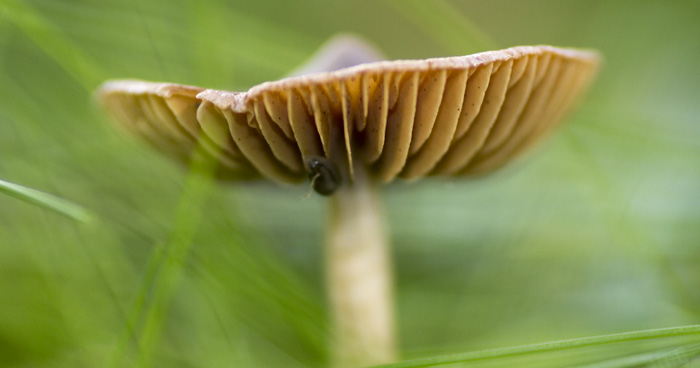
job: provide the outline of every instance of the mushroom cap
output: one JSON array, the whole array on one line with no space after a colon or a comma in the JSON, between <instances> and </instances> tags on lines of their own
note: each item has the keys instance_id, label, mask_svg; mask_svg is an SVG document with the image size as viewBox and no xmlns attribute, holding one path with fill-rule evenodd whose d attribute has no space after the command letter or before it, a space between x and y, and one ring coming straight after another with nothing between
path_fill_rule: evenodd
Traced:
<instances>
[{"instance_id":1,"label":"mushroom cap","mask_svg":"<svg viewBox=\"0 0 700 368\"><path fill-rule=\"evenodd\" d=\"M221 163L221 178L229 180L267 178L280 182L300 182L310 173L307 162L320 157L334 164L343 182L352 181L354 169L360 166L367 169L374 180L387 184L397 177L413 179L429 175L460 176L486 173L504 165L530 147L561 121L590 83L598 69L599 57L596 52L545 46L523 46L459 57L373 62L343 69L262 83L245 92L231 92L165 83L154 83L135 80L108 81L98 91L99 99L121 126L144 138L156 147L175 158L186 161L198 143Z\"/></svg>"}]
</instances>

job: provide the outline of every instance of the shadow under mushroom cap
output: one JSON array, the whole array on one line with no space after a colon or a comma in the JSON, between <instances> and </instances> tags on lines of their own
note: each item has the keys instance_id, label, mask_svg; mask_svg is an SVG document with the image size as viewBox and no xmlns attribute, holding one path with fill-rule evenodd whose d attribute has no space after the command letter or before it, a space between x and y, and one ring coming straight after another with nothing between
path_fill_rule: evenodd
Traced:
<instances>
[{"instance_id":1,"label":"shadow under mushroom cap","mask_svg":"<svg viewBox=\"0 0 700 368\"><path fill-rule=\"evenodd\" d=\"M354 167L366 168L374 180L386 183L398 177L412 179L430 175L456 176L486 173L507 163L531 146L561 121L586 89L598 69L599 57L595 52L541 46L512 48L459 57L375 62L339 70L267 82L240 93L171 84L127 80L105 82L97 93L102 103L114 116L121 126L145 139L174 158L186 161L199 141L207 152L220 160L223 179L253 179L263 177L280 182L299 182L310 174L306 162L321 157L334 165L343 183L352 181Z\"/></svg>"}]
</instances>

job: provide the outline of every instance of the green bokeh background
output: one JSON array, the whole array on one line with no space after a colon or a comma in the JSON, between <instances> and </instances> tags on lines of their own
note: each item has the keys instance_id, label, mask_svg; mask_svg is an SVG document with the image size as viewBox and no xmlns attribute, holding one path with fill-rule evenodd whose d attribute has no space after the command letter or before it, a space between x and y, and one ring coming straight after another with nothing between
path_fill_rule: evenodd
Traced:
<instances>
[{"instance_id":1,"label":"green bokeh background","mask_svg":"<svg viewBox=\"0 0 700 368\"><path fill-rule=\"evenodd\" d=\"M94 103L93 92L104 79L137 78L237 90L280 77L303 62L325 39L341 31L365 36L393 59L459 55L519 45L546 44L600 49L604 67L588 98L562 128L524 159L495 174L473 181L436 179L391 184L384 192L395 258L397 309L404 359L603 334L700 323L700 1L603 0L373 1L0 0L0 179L56 194L90 210L95 220L83 224L6 195L0 195L0 365L10 367L93 367L326 366L329 332L321 261L326 211L323 197L302 198L306 187L281 187L270 184L214 185L184 170L137 140L117 132ZM554 366L601 360L662 347L659 342L532 356L517 365ZM182 254L169 257L171 248L183 250Z\"/></svg>"}]
</instances>

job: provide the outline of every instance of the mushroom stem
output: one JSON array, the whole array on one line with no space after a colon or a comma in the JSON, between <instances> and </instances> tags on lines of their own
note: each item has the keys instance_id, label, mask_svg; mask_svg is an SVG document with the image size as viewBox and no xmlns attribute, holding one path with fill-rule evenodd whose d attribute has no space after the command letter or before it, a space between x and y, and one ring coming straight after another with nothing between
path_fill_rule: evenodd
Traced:
<instances>
[{"instance_id":1,"label":"mushroom stem","mask_svg":"<svg viewBox=\"0 0 700 368\"><path fill-rule=\"evenodd\" d=\"M389 255L389 248L383 222L380 200L377 195L377 188L365 172L356 169L354 183L341 187L331 198L331 208L328 245L326 250L327 278L333 322L335 330L334 362L336 366L343 367L372 365L393 362L396 358L396 349L391 269Z\"/></svg>"}]
</instances>

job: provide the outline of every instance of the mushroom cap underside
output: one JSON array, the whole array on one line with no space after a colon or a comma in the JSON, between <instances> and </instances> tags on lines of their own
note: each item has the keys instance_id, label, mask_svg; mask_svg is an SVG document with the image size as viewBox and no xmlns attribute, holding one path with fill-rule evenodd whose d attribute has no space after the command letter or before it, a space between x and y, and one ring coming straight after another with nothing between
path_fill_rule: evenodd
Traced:
<instances>
[{"instance_id":1,"label":"mushroom cap underside","mask_svg":"<svg viewBox=\"0 0 700 368\"><path fill-rule=\"evenodd\" d=\"M599 57L595 52L541 46L512 48L459 57L376 62L339 70L263 83L245 92L228 92L181 85L130 80L105 82L98 91L99 100L123 128L140 136L170 156L186 162L198 144L220 162L221 178L233 180L268 178L280 182L298 182L309 176L308 161L320 157L333 163L344 181L352 180L353 168L364 167L375 180L386 183L398 177L412 179L430 175L455 176L482 174L503 166L531 146L560 122L587 88L598 69Z\"/></svg>"}]
</instances>

